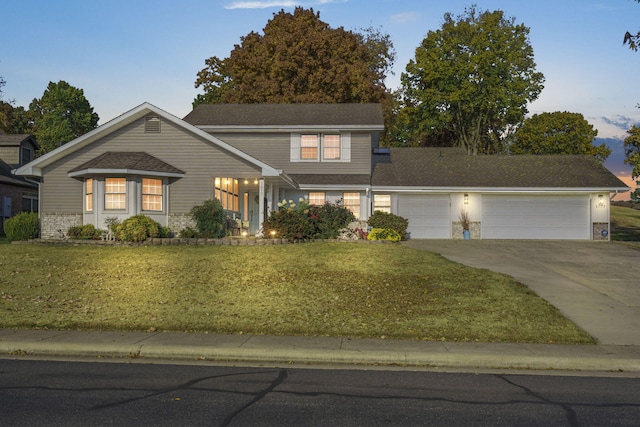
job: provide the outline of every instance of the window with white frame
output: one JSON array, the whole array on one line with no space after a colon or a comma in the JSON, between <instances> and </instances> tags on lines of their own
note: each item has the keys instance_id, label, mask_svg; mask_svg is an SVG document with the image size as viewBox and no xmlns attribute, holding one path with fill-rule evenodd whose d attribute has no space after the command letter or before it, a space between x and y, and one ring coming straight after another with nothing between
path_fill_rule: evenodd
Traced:
<instances>
[{"instance_id":1,"label":"window with white frame","mask_svg":"<svg viewBox=\"0 0 640 427\"><path fill-rule=\"evenodd\" d=\"M126 210L126 178L105 178L105 210Z\"/></svg>"},{"instance_id":2,"label":"window with white frame","mask_svg":"<svg viewBox=\"0 0 640 427\"><path fill-rule=\"evenodd\" d=\"M290 162L296 162L304 161L309 162L350 162L351 154L351 135L348 131L338 134L301 134L295 133L291 134L291 151Z\"/></svg>"},{"instance_id":3,"label":"window with white frame","mask_svg":"<svg viewBox=\"0 0 640 427\"><path fill-rule=\"evenodd\" d=\"M348 208L352 212L356 219L360 219L360 193L343 193L343 199L344 207Z\"/></svg>"},{"instance_id":4,"label":"window with white frame","mask_svg":"<svg viewBox=\"0 0 640 427\"><path fill-rule=\"evenodd\" d=\"M322 146L323 160L340 160L341 154L340 135L323 135L322 142Z\"/></svg>"},{"instance_id":5,"label":"window with white frame","mask_svg":"<svg viewBox=\"0 0 640 427\"><path fill-rule=\"evenodd\" d=\"M85 209L88 213L89 212L93 211L93 184L94 182L93 178L87 178L85 181Z\"/></svg>"},{"instance_id":6,"label":"window with white frame","mask_svg":"<svg viewBox=\"0 0 640 427\"><path fill-rule=\"evenodd\" d=\"M379 211L389 213L391 213L391 199L390 195L386 194L374 194L374 212Z\"/></svg>"},{"instance_id":7,"label":"window with white frame","mask_svg":"<svg viewBox=\"0 0 640 427\"><path fill-rule=\"evenodd\" d=\"M308 198L308 203L311 205L323 205L325 202L325 193L323 192L310 192Z\"/></svg>"},{"instance_id":8,"label":"window with white frame","mask_svg":"<svg viewBox=\"0 0 640 427\"><path fill-rule=\"evenodd\" d=\"M300 160L318 160L318 153L319 139L318 135L300 135Z\"/></svg>"},{"instance_id":9,"label":"window with white frame","mask_svg":"<svg viewBox=\"0 0 640 427\"><path fill-rule=\"evenodd\" d=\"M163 185L162 179L146 178L142 178L142 211L163 211Z\"/></svg>"}]
</instances>

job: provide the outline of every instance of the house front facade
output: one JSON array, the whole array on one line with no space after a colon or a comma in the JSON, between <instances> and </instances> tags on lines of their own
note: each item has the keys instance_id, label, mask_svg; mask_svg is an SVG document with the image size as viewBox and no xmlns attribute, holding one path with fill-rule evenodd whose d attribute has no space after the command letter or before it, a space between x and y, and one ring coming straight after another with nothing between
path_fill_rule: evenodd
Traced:
<instances>
[{"instance_id":1,"label":"house front facade","mask_svg":"<svg viewBox=\"0 0 640 427\"><path fill-rule=\"evenodd\" d=\"M410 238L457 238L463 236L458 217L463 208L470 214L474 238L606 239L609 228L609 195L629 189L599 163L582 156L469 156L456 149L398 148L387 149L377 146L383 126L382 108L375 104L290 104L200 105L182 120L152 105L145 103L88 133L17 169L15 174L39 181L41 237L60 238L70 226L90 224L105 230L107 220L145 214L176 232L191 225L190 208L216 197L231 216L243 223L247 234L260 235L263 221L281 200L305 199L312 204L341 201L359 219L366 220L376 209L408 217Z\"/></svg>"}]
</instances>

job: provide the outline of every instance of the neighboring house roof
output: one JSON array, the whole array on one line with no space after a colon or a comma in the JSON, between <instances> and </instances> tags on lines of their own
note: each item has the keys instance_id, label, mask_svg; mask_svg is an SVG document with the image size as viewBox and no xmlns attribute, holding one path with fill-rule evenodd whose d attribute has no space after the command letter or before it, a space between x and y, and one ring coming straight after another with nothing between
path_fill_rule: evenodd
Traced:
<instances>
[{"instance_id":1,"label":"neighboring house roof","mask_svg":"<svg viewBox=\"0 0 640 427\"><path fill-rule=\"evenodd\" d=\"M615 190L627 191L628 187L592 156L582 155L513 155L469 156L463 149L453 148L443 148L404 147L390 149L390 161L385 161L384 155L374 156L374 167L372 182L373 187L420 187L426 189L437 187L450 189L457 188L462 190L479 189L549 189L559 191L563 189Z\"/></svg>"},{"instance_id":2,"label":"neighboring house roof","mask_svg":"<svg viewBox=\"0 0 640 427\"><path fill-rule=\"evenodd\" d=\"M0 184L3 184L35 189L37 188L37 184L28 182L22 177L17 177L12 174L12 167L10 166L1 159L0 160Z\"/></svg>"},{"instance_id":3,"label":"neighboring house roof","mask_svg":"<svg viewBox=\"0 0 640 427\"><path fill-rule=\"evenodd\" d=\"M261 169L263 176L279 176L288 179L282 172L215 137L149 103L144 103L91 131L47 153L16 170L16 175L33 176L42 177L42 169L56 161L128 125L150 114L154 114L195 135L243 159Z\"/></svg>"},{"instance_id":4,"label":"neighboring house roof","mask_svg":"<svg viewBox=\"0 0 640 427\"><path fill-rule=\"evenodd\" d=\"M128 174L139 174L152 173L156 175L179 177L183 176L185 172L145 152L106 152L91 160L69 171L69 175L73 177L90 174L112 172L110 173L120 172Z\"/></svg>"},{"instance_id":5,"label":"neighboring house roof","mask_svg":"<svg viewBox=\"0 0 640 427\"><path fill-rule=\"evenodd\" d=\"M357 104L213 104L199 105L184 118L185 121L202 129L230 130L271 129L276 130L281 129L286 130L305 129L332 130L336 129L345 130L383 130L384 122L381 104Z\"/></svg>"},{"instance_id":6,"label":"neighboring house roof","mask_svg":"<svg viewBox=\"0 0 640 427\"><path fill-rule=\"evenodd\" d=\"M33 135L29 134L0 134L0 146L20 146L22 142L26 140L31 139L32 144L33 144L36 150L40 148L38 144Z\"/></svg>"}]
</instances>

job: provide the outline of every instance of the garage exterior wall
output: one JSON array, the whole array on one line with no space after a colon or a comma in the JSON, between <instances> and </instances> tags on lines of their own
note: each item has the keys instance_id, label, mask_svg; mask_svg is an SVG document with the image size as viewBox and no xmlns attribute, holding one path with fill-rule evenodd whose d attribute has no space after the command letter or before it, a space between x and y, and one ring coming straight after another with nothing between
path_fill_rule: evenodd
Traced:
<instances>
[{"instance_id":1,"label":"garage exterior wall","mask_svg":"<svg viewBox=\"0 0 640 427\"><path fill-rule=\"evenodd\" d=\"M541 192L515 193L464 193L460 192L442 193L407 193L392 194L392 212L409 219L408 231L410 238L443 239L462 238L462 229L459 219L460 212L464 210L468 213L471 221L471 239L522 239L573 240L609 240L610 218L609 192L552 194Z\"/></svg>"}]
</instances>

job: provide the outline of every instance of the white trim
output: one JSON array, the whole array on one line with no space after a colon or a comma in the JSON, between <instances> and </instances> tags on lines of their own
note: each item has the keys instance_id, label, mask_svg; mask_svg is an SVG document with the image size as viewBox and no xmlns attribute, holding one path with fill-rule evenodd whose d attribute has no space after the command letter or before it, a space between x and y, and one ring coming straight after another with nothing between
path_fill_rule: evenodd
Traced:
<instances>
[{"instance_id":1,"label":"white trim","mask_svg":"<svg viewBox=\"0 0 640 427\"><path fill-rule=\"evenodd\" d=\"M93 168L85 169L68 173L68 177L77 177L87 175L107 175L114 174L123 175L121 174L130 175L139 175L159 177L178 177L176 178L184 177L185 174L166 172L160 172L144 170L124 169L111 169Z\"/></svg>"},{"instance_id":2,"label":"white trim","mask_svg":"<svg viewBox=\"0 0 640 427\"><path fill-rule=\"evenodd\" d=\"M281 125L248 126L236 125L223 125L219 126L213 125L196 125L196 127L207 132L232 133L243 133L260 131L266 133L321 133L325 132L360 131L364 132L373 131L383 131L385 126L379 125L316 125L309 127L298 125L285 126Z\"/></svg>"},{"instance_id":3,"label":"white trim","mask_svg":"<svg viewBox=\"0 0 640 427\"><path fill-rule=\"evenodd\" d=\"M551 193L558 194L581 193L604 192L625 192L630 190L625 187L563 187L555 188L533 187L522 188L522 187L511 188L507 187L484 187L480 188L474 187L410 187L388 186L372 186L370 191L377 192L414 193L454 193L452 192L465 193L473 192L476 193L508 193L547 194Z\"/></svg>"}]
</instances>

